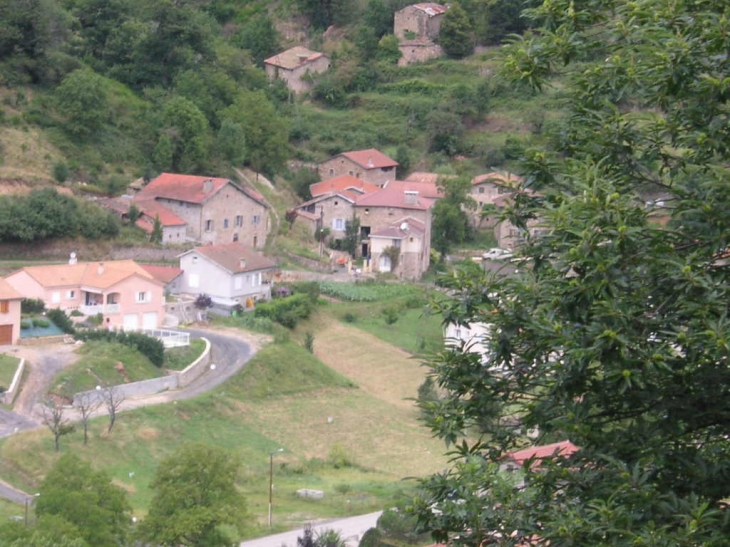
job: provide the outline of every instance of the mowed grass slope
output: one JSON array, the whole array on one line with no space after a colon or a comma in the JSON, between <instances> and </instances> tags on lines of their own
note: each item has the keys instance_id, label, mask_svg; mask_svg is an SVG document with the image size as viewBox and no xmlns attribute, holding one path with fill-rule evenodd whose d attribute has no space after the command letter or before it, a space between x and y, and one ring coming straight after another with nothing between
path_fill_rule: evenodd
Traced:
<instances>
[{"instance_id":1,"label":"mowed grass slope","mask_svg":"<svg viewBox=\"0 0 730 547\"><path fill-rule=\"evenodd\" d=\"M229 448L244 464L240 485L249 500L251 513L258 524L265 524L268 498L268 455L283 447L284 452L275 454L276 520L277 529L297 526L309 520L355 514L387 507L410 483L400 482L404 476L424 475L445 467L444 446L417 422L417 410L403 396L413 396L425 372L403 352L365 333L333 323L332 329L317 333L316 354L340 360L338 367L329 367L294 341L265 346L240 373L214 391L196 399L142 409L121 414L110 436L104 432L108 421L104 417L93 420L90 444L84 447L80 431L62 438L62 452L72 451L93 462L94 466L108 471L116 484L128 491L136 513L143 517L152 495L149 486L159 461L187 442L200 442ZM0 445L0 477L27 491L34 491L59 455L53 452L51 435L44 429L5 438ZM352 336L354 347L370 344L369 355L344 352L339 336ZM326 494L323 500L300 499L295 491L302 488L319 489ZM381 365L389 360L396 371L389 375ZM382 375L381 390L377 385L377 375ZM397 391L389 388L394 383L402 385Z\"/></svg>"}]
</instances>

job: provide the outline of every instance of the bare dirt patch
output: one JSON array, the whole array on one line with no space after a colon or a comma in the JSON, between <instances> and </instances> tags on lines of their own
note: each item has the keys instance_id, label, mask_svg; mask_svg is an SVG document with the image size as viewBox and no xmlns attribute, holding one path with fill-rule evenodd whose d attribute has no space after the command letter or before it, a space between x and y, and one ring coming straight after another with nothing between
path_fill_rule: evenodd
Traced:
<instances>
[{"instance_id":1,"label":"bare dirt patch","mask_svg":"<svg viewBox=\"0 0 730 547\"><path fill-rule=\"evenodd\" d=\"M153 441L159 437L159 432L157 429L149 427L144 427L139 429L136 433L136 437L141 440L146 441Z\"/></svg>"}]
</instances>

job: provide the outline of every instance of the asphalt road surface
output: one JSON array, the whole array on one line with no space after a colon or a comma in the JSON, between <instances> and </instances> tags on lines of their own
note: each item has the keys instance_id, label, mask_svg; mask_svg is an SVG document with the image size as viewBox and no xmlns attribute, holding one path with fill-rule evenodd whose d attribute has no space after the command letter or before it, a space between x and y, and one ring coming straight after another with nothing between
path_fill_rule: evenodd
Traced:
<instances>
[{"instance_id":1,"label":"asphalt road surface","mask_svg":"<svg viewBox=\"0 0 730 547\"><path fill-rule=\"evenodd\" d=\"M317 532L328 529L333 529L339 531L342 538L346 540L349 547L357 547L362 536L369 528L375 527L378 519L383 511L321 523L312 526L316 536ZM242 542L239 547L296 547L297 543L297 538L301 536L303 532L303 527L299 529Z\"/></svg>"}]
</instances>

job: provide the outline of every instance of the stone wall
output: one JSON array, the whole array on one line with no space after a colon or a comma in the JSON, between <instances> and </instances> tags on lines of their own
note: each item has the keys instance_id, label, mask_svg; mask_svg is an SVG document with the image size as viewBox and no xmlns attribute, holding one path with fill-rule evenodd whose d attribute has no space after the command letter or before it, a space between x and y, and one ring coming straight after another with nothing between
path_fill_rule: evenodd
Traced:
<instances>
[{"instance_id":1,"label":"stone wall","mask_svg":"<svg viewBox=\"0 0 730 547\"><path fill-rule=\"evenodd\" d=\"M422 42L413 41L409 42L404 42L399 44L399 49L401 56L398 60L398 66L406 66L415 63L420 63L439 58L444 55L443 48L439 45L432 42Z\"/></svg>"},{"instance_id":2,"label":"stone wall","mask_svg":"<svg viewBox=\"0 0 730 547\"><path fill-rule=\"evenodd\" d=\"M394 33L401 41L416 38L434 40L438 38L443 17L443 13L431 16L422 10L412 6L408 6L394 13Z\"/></svg>"},{"instance_id":3,"label":"stone wall","mask_svg":"<svg viewBox=\"0 0 730 547\"><path fill-rule=\"evenodd\" d=\"M381 168L373 168L367 169L343 155L339 155L319 164L318 170L321 180L327 180L344 175L350 175L375 185L382 188L386 182L396 179L395 167Z\"/></svg>"},{"instance_id":4,"label":"stone wall","mask_svg":"<svg viewBox=\"0 0 730 547\"><path fill-rule=\"evenodd\" d=\"M330 66L330 58L324 55L313 61L305 63L299 66L289 70L267 64L265 70L270 79L278 78L282 79L286 83L287 87L295 93L303 93L311 90L313 85L308 76L310 74L319 74L328 70Z\"/></svg>"},{"instance_id":5,"label":"stone wall","mask_svg":"<svg viewBox=\"0 0 730 547\"><path fill-rule=\"evenodd\" d=\"M177 256L192 247L192 245L171 247L137 246L114 246L106 242L99 242L61 241L56 240L44 242L35 242L31 244L15 243L0 243L0 256L17 259L57 261L61 263L68 261L71 252L77 253L78 260L83 262L90 261L132 259L149 262L170 262L177 263Z\"/></svg>"}]
</instances>

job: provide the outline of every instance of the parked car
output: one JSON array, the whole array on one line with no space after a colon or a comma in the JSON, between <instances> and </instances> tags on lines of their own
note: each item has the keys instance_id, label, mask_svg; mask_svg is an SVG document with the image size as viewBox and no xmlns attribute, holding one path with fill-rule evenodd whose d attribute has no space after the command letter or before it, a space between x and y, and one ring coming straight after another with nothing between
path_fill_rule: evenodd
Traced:
<instances>
[{"instance_id":1,"label":"parked car","mask_svg":"<svg viewBox=\"0 0 730 547\"><path fill-rule=\"evenodd\" d=\"M492 248L488 251L482 254L482 258L486 260L507 260L513 258L513 254L510 250L499 248Z\"/></svg>"}]
</instances>

